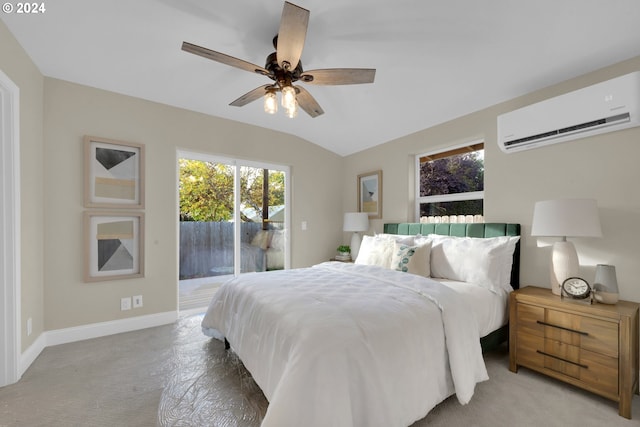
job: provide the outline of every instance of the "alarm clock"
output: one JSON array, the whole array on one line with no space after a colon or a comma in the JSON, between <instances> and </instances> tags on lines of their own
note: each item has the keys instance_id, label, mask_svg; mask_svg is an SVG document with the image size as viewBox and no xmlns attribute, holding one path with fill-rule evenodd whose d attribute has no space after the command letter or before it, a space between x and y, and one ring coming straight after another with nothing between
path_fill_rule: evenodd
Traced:
<instances>
[{"instance_id":1,"label":"alarm clock","mask_svg":"<svg viewBox=\"0 0 640 427\"><path fill-rule=\"evenodd\" d=\"M563 297L579 300L585 300L591 296L592 292L591 288L585 279L577 277L570 277L563 281L561 288Z\"/></svg>"}]
</instances>

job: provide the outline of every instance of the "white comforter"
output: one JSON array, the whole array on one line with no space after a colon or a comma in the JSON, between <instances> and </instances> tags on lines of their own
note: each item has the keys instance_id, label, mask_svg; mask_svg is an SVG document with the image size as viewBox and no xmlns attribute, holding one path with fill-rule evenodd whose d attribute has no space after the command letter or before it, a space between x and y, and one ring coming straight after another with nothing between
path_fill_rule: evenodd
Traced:
<instances>
[{"instance_id":1,"label":"white comforter","mask_svg":"<svg viewBox=\"0 0 640 427\"><path fill-rule=\"evenodd\" d=\"M454 392L463 405L470 400L476 383L488 379L481 351L477 323L470 310L456 298L456 292L434 281L411 274L370 266L341 263L324 263L310 268L247 274L225 283L214 297L202 322L204 332L218 338L226 337L270 402L262 427L363 426L407 426L422 418L436 405Z\"/></svg>"}]
</instances>

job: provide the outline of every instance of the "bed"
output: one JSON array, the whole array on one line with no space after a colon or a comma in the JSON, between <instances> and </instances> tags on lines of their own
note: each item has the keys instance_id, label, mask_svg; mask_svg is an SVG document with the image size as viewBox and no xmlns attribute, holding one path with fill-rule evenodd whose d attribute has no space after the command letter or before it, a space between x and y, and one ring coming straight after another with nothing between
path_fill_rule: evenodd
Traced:
<instances>
[{"instance_id":1,"label":"bed","mask_svg":"<svg viewBox=\"0 0 640 427\"><path fill-rule=\"evenodd\" d=\"M502 236L520 236L520 224L506 223L485 223L475 224L471 223L467 224L463 223L442 223L438 224L428 223L388 223L384 225L384 233L404 235L431 235L429 234L456 236L457 237L490 238ZM504 325L490 333L485 335L481 335L481 344L483 352L491 350L507 340L509 331L508 330L507 320L508 313L505 313ZM511 268L509 281L512 289L519 289L520 263L520 241L518 240L513 251ZM506 307L507 299L504 303Z\"/></svg>"},{"instance_id":2,"label":"bed","mask_svg":"<svg viewBox=\"0 0 640 427\"><path fill-rule=\"evenodd\" d=\"M515 224L425 224L385 223L383 235L365 236L356 263L325 262L308 268L246 274L226 282L213 297L202 323L204 333L226 342L242 361L270 403L261 426L407 426L422 418L441 401L454 394L461 404L469 403L477 383L488 379L481 348L489 349L505 338L508 292L518 285L519 226ZM437 280L426 276L441 276Z\"/></svg>"}]
</instances>

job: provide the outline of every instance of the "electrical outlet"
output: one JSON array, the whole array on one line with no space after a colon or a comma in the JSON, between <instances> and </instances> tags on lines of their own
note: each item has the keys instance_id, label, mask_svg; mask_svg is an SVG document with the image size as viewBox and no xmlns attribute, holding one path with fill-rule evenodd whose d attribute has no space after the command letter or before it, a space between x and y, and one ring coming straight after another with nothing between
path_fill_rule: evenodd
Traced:
<instances>
[{"instance_id":1,"label":"electrical outlet","mask_svg":"<svg viewBox=\"0 0 640 427\"><path fill-rule=\"evenodd\" d=\"M32 319L30 316L27 320L27 336L30 336L32 333Z\"/></svg>"},{"instance_id":2,"label":"electrical outlet","mask_svg":"<svg viewBox=\"0 0 640 427\"><path fill-rule=\"evenodd\" d=\"M133 296L133 308L138 308L143 307L143 300L142 295L135 295L137 296Z\"/></svg>"},{"instance_id":3,"label":"electrical outlet","mask_svg":"<svg viewBox=\"0 0 640 427\"><path fill-rule=\"evenodd\" d=\"M130 310L132 307L132 301L131 297L124 297L126 298L121 298L121 311Z\"/></svg>"}]
</instances>

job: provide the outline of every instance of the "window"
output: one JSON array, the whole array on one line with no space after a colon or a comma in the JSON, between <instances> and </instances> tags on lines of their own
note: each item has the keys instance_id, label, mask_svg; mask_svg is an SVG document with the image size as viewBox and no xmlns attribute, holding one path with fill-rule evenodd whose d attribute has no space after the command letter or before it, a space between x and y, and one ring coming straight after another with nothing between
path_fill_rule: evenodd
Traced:
<instances>
[{"instance_id":1,"label":"window","mask_svg":"<svg viewBox=\"0 0 640 427\"><path fill-rule=\"evenodd\" d=\"M287 192L289 173L287 166L282 166L184 153L179 158L180 234L180 280L203 277L233 275L247 272L273 270L288 268L287 243Z\"/></svg>"},{"instance_id":2,"label":"window","mask_svg":"<svg viewBox=\"0 0 640 427\"><path fill-rule=\"evenodd\" d=\"M422 222L482 222L484 191L484 142L475 142L452 148L443 152L431 152L416 156L416 217Z\"/></svg>"}]
</instances>

